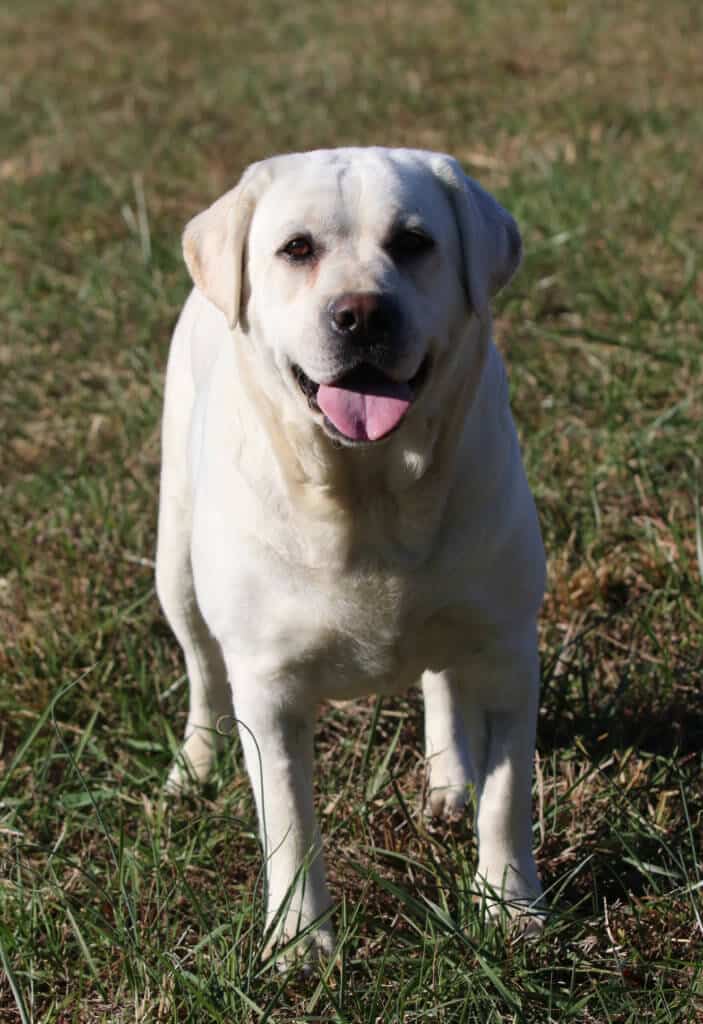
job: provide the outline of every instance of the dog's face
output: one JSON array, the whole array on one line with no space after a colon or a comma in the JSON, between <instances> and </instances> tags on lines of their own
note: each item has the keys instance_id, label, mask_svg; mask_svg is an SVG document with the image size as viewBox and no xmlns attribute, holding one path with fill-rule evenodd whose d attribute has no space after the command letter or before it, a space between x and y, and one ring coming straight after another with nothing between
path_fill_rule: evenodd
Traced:
<instances>
[{"instance_id":1,"label":"dog's face","mask_svg":"<svg viewBox=\"0 0 703 1024\"><path fill-rule=\"evenodd\" d=\"M419 151L362 149L322 151L276 158L249 169L239 186L189 225L184 238L185 256L197 285L235 322L239 318L252 340L255 355L268 369L263 376L269 397L286 408L286 415L311 417L331 438L345 445L375 444L402 427L406 417L447 379L442 369L459 344L466 344L468 319L486 319L489 295L510 277L519 259L519 236L511 218L447 157Z\"/></svg>"}]
</instances>

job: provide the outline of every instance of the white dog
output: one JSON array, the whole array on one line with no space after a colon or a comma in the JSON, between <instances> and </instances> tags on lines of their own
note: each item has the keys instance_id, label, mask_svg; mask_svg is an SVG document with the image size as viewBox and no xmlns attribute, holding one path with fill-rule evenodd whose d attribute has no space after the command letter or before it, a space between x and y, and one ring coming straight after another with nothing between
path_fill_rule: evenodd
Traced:
<instances>
[{"instance_id":1,"label":"white dog","mask_svg":"<svg viewBox=\"0 0 703 1024\"><path fill-rule=\"evenodd\" d=\"M545 562L536 512L521 462L502 362L492 340L489 299L510 279L520 260L521 240L514 220L449 157L431 152L374 148L321 151L272 158L249 167L238 185L188 224L183 239L185 259L195 284L173 336L166 383L157 572L158 595L186 657L191 696L184 747L168 778L171 791L206 776L225 725L236 719L256 801L267 868L268 916L273 943L293 936L330 909L313 798L313 730L320 701L402 690L423 681L430 814L454 816L466 806L468 782L476 788L479 847L477 879L493 909L502 901L520 916L538 905L541 890L531 849L531 777L538 695L536 619L543 595ZM334 948L330 915L311 936L312 952Z\"/></svg>"}]
</instances>

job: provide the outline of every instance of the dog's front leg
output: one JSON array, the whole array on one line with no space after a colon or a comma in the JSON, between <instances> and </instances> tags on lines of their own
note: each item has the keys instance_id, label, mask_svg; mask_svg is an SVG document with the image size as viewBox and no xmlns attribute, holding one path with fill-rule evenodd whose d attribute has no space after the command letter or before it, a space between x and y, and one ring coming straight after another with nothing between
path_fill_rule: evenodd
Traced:
<instances>
[{"instance_id":1,"label":"dog's front leg","mask_svg":"<svg viewBox=\"0 0 703 1024\"><path fill-rule=\"evenodd\" d=\"M492 659L483 681L490 685L478 699L469 692L464 694L464 713L474 735L483 737L483 751L476 751L480 769L477 781L479 858L477 880L485 889L489 911L495 915L503 904L510 916L518 918L523 926L530 928L540 923L541 888L532 851L532 822L531 789L539 686L536 644L530 644L506 658ZM496 697L488 705L485 698L492 691Z\"/></svg>"},{"instance_id":2,"label":"dog's front leg","mask_svg":"<svg viewBox=\"0 0 703 1024\"><path fill-rule=\"evenodd\" d=\"M437 673L427 671L423 674L422 682L425 710L425 753L427 769L427 788L424 813L429 817L453 820L462 816L469 800L469 783L477 779L478 772L471 768L472 749L467 732L467 725L462 709L461 694L462 684L449 672Z\"/></svg>"},{"instance_id":3,"label":"dog's front leg","mask_svg":"<svg viewBox=\"0 0 703 1024\"><path fill-rule=\"evenodd\" d=\"M278 688L273 692L269 685L248 678L246 692L240 693L235 682L235 710L247 768L254 792L266 867L267 891L267 930L271 930L267 952L293 938L328 910L331 902L326 884L321 842L313 803L313 760L314 712L291 707ZM333 926L328 919L290 953L291 958L331 952L334 944Z\"/></svg>"}]
</instances>

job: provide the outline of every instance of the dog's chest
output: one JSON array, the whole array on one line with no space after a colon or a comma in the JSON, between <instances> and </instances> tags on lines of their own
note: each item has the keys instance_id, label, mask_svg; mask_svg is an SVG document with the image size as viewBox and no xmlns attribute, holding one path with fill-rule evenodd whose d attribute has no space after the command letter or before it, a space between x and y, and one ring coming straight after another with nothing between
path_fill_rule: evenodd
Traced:
<instances>
[{"instance_id":1,"label":"dog's chest","mask_svg":"<svg viewBox=\"0 0 703 1024\"><path fill-rule=\"evenodd\" d=\"M402 574L362 573L348 576L337 585L309 588L317 612L316 621L308 621L306 654L314 664L322 696L331 698L353 696L370 692L392 692L404 689L417 680L433 654L436 641L438 615L436 605L425 593L425 588Z\"/></svg>"},{"instance_id":2,"label":"dog's chest","mask_svg":"<svg viewBox=\"0 0 703 1024\"><path fill-rule=\"evenodd\" d=\"M373 569L350 572L289 572L262 564L260 557L249 573L240 563L237 574L218 574L219 584L206 587L199 595L208 624L232 659L248 672L267 678L296 681L320 698L341 699L377 692L398 692L415 683L426 667L443 667L455 657L466 636L455 610L447 611L448 590L435 575Z\"/></svg>"},{"instance_id":3,"label":"dog's chest","mask_svg":"<svg viewBox=\"0 0 703 1024\"><path fill-rule=\"evenodd\" d=\"M427 667L455 659L459 632L452 617L442 612L420 586L412 587L409 581L397 576L347 579L344 587L309 587L296 603L298 611L295 636L291 635L291 617L288 613L280 620L281 630L273 642L289 669L310 678L322 698L347 698L369 693L400 692L416 682Z\"/></svg>"}]
</instances>

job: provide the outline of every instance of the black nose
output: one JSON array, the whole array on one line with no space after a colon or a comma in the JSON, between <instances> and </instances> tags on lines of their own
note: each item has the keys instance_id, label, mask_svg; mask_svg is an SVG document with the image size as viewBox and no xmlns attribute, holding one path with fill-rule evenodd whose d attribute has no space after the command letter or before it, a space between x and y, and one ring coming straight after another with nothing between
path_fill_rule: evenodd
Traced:
<instances>
[{"instance_id":1,"label":"black nose","mask_svg":"<svg viewBox=\"0 0 703 1024\"><path fill-rule=\"evenodd\" d=\"M398 329L399 313L394 301L387 296L371 293L348 293L341 296L332 303L329 309L329 318L332 329L335 333L351 340L375 342L389 339Z\"/></svg>"}]
</instances>

